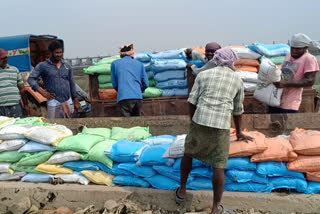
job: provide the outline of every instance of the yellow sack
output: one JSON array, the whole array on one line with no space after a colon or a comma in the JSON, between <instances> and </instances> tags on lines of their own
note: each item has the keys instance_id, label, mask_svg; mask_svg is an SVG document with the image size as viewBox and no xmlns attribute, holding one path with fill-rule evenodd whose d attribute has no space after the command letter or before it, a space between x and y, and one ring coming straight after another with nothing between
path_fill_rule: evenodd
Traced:
<instances>
[{"instance_id":1,"label":"yellow sack","mask_svg":"<svg viewBox=\"0 0 320 214\"><path fill-rule=\"evenodd\" d=\"M80 172L87 177L90 181L96 184L100 184L109 186L113 186L112 179L113 181L114 176L111 175L104 172L105 171L99 171L85 170Z\"/></svg>"},{"instance_id":2,"label":"yellow sack","mask_svg":"<svg viewBox=\"0 0 320 214\"><path fill-rule=\"evenodd\" d=\"M41 163L43 164L39 164L35 169L36 170L44 173L51 174L69 174L73 173L73 170L70 169L62 166L60 165L51 164Z\"/></svg>"}]
</instances>

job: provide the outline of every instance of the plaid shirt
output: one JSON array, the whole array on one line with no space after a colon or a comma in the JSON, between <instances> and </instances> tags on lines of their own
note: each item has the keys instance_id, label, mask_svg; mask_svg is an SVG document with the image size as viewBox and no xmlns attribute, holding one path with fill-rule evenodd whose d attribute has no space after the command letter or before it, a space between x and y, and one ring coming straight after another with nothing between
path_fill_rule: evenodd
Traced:
<instances>
[{"instance_id":1,"label":"plaid shirt","mask_svg":"<svg viewBox=\"0 0 320 214\"><path fill-rule=\"evenodd\" d=\"M231 125L231 114L236 115L241 115L243 111L244 89L242 80L238 77L234 71L227 67L223 67L219 66L199 73L196 79L188 100L188 102L197 106L195 113L192 119L196 123L204 126L222 129L229 129Z\"/></svg>"}]
</instances>

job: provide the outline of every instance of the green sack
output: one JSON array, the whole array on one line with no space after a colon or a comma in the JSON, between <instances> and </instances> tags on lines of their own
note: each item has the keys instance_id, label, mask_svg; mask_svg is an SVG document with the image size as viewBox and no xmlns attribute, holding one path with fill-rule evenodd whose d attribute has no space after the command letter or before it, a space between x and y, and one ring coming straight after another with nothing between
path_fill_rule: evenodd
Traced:
<instances>
[{"instance_id":1,"label":"green sack","mask_svg":"<svg viewBox=\"0 0 320 214\"><path fill-rule=\"evenodd\" d=\"M162 90L154 87L148 87L143 94L143 98L149 98L156 97L160 97L162 93Z\"/></svg>"},{"instance_id":2,"label":"green sack","mask_svg":"<svg viewBox=\"0 0 320 214\"><path fill-rule=\"evenodd\" d=\"M96 135L91 135L79 133L79 134L65 138L61 141L58 144L56 148L57 150L66 151L73 151L82 153L86 153L95 145L100 142L104 140L104 137L103 137Z\"/></svg>"},{"instance_id":3,"label":"green sack","mask_svg":"<svg viewBox=\"0 0 320 214\"><path fill-rule=\"evenodd\" d=\"M153 78L152 80L149 80L149 87L155 87L156 86L156 82Z\"/></svg>"},{"instance_id":4,"label":"green sack","mask_svg":"<svg viewBox=\"0 0 320 214\"><path fill-rule=\"evenodd\" d=\"M142 127L136 126L138 127L126 128L116 127L112 127L111 133L111 138L115 140L126 139L132 141L138 140L142 140L147 138L151 136L151 135L149 132L149 127Z\"/></svg>"},{"instance_id":5,"label":"green sack","mask_svg":"<svg viewBox=\"0 0 320 214\"><path fill-rule=\"evenodd\" d=\"M110 168L112 168L113 162L104 152L106 150L110 150L112 146L116 141L114 140L106 140L97 144L93 147L90 150L87 157L87 160L100 162L104 164Z\"/></svg>"},{"instance_id":6,"label":"green sack","mask_svg":"<svg viewBox=\"0 0 320 214\"><path fill-rule=\"evenodd\" d=\"M34 173L43 174L43 173L36 170L35 171L36 166L17 166L17 164L15 163L13 164L11 164L10 167L12 170L21 172Z\"/></svg>"},{"instance_id":7,"label":"green sack","mask_svg":"<svg viewBox=\"0 0 320 214\"><path fill-rule=\"evenodd\" d=\"M99 76L98 74L98 82L101 84L107 83L111 83L111 75L104 74L100 74Z\"/></svg>"},{"instance_id":8,"label":"green sack","mask_svg":"<svg viewBox=\"0 0 320 214\"><path fill-rule=\"evenodd\" d=\"M25 118L19 119L15 121L15 124L33 124L41 122L42 124L42 118L40 117L27 117Z\"/></svg>"},{"instance_id":9,"label":"green sack","mask_svg":"<svg viewBox=\"0 0 320 214\"><path fill-rule=\"evenodd\" d=\"M102 59L97 62L93 62L94 65L106 64L110 64L115 60L120 59L120 56L118 55L114 55L116 56L107 57Z\"/></svg>"},{"instance_id":10,"label":"green sack","mask_svg":"<svg viewBox=\"0 0 320 214\"><path fill-rule=\"evenodd\" d=\"M273 57L267 58L276 65L282 64L284 62L285 56L279 56L275 57Z\"/></svg>"},{"instance_id":11,"label":"green sack","mask_svg":"<svg viewBox=\"0 0 320 214\"><path fill-rule=\"evenodd\" d=\"M103 139L110 139L111 137L111 129L107 128L88 128L85 126L84 125L82 132L84 134L97 135L103 137L105 138Z\"/></svg>"},{"instance_id":12,"label":"green sack","mask_svg":"<svg viewBox=\"0 0 320 214\"><path fill-rule=\"evenodd\" d=\"M113 87L112 83L108 83L100 84L99 82L99 88L102 89L112 89Z\"/></svg>"},{"instance_id":13,"label":"green sack","mask_svg":"<svg viewBox=\"0 0 320 214\"><path fill-rule=\"evenodd\" d=\"M87 68L85 68L83 69L84 73L93 74L93 73L104 74L111 74L111 64L100 64L98 65L94 65Z\"/></svg>"},{"instance_id":14,"label":"green sack","mask_svg":"<svg viewBox=\"0 0 320 214\"><path fill-rule=\"evenodd\" d=\"M0 162L8 162L13 163L17 162L21 159L26 156L26 153L20 153L17 151L5 151L0 153Z\"/></svg>"},{"instance_id":15,"label":"green sack","mask_svg":"<svg viewBox=\"0 0 320 214\"><path fill-rule=\"evenodd\" d=\"M49 151L42 151L44 152L26 153L25 155L20 161L15 164L18 166L35 166L42 163L46 162L53 154L55 152Z\"/></svg>"}]
</instances>

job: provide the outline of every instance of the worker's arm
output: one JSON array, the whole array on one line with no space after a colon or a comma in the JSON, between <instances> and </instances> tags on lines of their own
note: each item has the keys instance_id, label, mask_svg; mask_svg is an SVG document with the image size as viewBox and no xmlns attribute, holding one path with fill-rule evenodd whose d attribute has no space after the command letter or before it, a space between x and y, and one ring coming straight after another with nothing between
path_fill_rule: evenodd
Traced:
<instances>
[{"instance_id":1,"label":"worker's arm","mask_svg":"<svg viewBox=\"0 0 320 214\"><path fill-rule=\"evenodd\" d=\"M67 66L69 67L69 79L70 89L71 95L75 109L78 110L80 109L80 104L78 99L77 94L76 88L73 76L73 74L71 66Z\"/></svg>"},{"instance_id":2,"label":"worker's arm","mask_svg":"<svg viewBox=\"0 0 320 214\"><path fill-rule=\"evenodd\" d=\"M118 84L115 68L115 66L114 61L111 65L111 78L113 87L117 92L118 90Z\"/></svg>"},{"instance_id":3,"label":"worker's arm","mask_svg":"<svg viewBox=\"0 0 320 214\"><path fill-rule=\"evenodd\" d=\"M279 82L272 83L278 88L295 87L299 87L297 88L304 87L310 87L314 84L315 80L315 78L317 71L311 71L313 72L308 72L304 74L304 78L303 78L299 80L293 80L285 81L287 80L282 80Z\"/></svg>"},{"instance_id":4,"label":"worker's arm","mask_svg":"<svg viewBox=\"0 0 320 214\"><path fill-rule=\"evenodd\" d=\"M35 68L30 74L27 81L33 90L38 92L44 97L49 100L52 99L56 98L55 97L54 93L51 93L40 87L38 83L38 80L41 75L42 70L41 68L41 64L40 64L35 67Z\"/></svg>"},{"instance_id":5,"label":"worker's arm","mask_svg":"<svg viewBox=\"0 0 320 214\"><path fill-rule=\"evenodd\" d=\"M145 70L143 63L141 67L142 84L142 92L146 91L145 90L149 85L148 77Z\"/></svg>"}]
</instances>

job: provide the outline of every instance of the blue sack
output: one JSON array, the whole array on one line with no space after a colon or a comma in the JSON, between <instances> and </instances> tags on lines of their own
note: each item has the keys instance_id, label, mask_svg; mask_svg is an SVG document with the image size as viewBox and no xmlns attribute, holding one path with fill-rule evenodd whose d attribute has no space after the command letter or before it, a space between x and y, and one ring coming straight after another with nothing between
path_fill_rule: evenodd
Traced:
<instances>
[{"instance_id":1,"label":"blue sack","mask_svg":"<svg viewBox=\"0 0 320 214\"><path fill-rule=\"evenodd\" d=\"M237 169L235 170L250 171L255 171L256 169L256 163L251 162L249 157L236 157L234 158L230 158L228 159L226 169L230 170Z\"/></svg>"},{"instance_id":2,"label":"blue sack","mask_svg":"<svg viewBox=\"0 0 320 214\"><path fill-rule=\"evenodd\" d=\"M153 166L153 169L159 174L163 176L167 177L176 181L180 182L180 170L176 170L172 167L166 166ZM189 175L188 180L192 178L192 176L191 178Z\"/></svg>"},{"instance_id":3,"label":"blue sack","mask_svg":"<svg viewBox=\"0 0 320 214\"><path fill-rule=\"evenodd\" d=\"M213 189L212 180L207 178L197 177L193 178L195 179L189 181L189 178L187 184L187 189L198 190L211 190Z\"/></svg>"},{"instance_id":4,"label":"blue sack","mask_svg":"<svg viewBox=\"0 0 320 214\"><path fill-rule=\"evenodd\" d=\"M247 183L236 183L226 184L225 186L225 190L227 191L231 191L248 192L266 192L268 187L269 186L265 184L261 184L249 182Z\"/></svg>"},{"instance_id":5,"label":"blue sack","mask_svg":"<svg viewBox=\"0 0 320 214\"><path fill-rule=\"evenodd\" d=\"M176 136L174 135L161 135L157 136L152 136L147 138L147 139L141 141L150 145L166 144L170 144L172 143L176 140Z\"/></svg>"},{"instance_id":6,"label":"blue sack","mask_svg":"<svg viewBox=\"0 0 320 214\"><path fill-rule=\"evenodd\" d=\"M136 163L122 163L120 164L119 164L118 168L124 170L128 171L134 175L141 177L151 177L155 175L156 173L156 172L152 167L146 166L137 166Z\"/></svg>"},{"instance_id":7,"label":"blue sack","mask_svg":"<svg viewBox=\"0 0 320 214\"><path fill-rule=\"evenodd\" d=\"M306 191L308 186L308 185L306 181L298 178L288 178L280 177L276 177L274 178L270 178L269 181L270 186L269 186L267 191L270 192L276 189L286 188L289 189L294 189L302 193Z\"/></svg>"},{"instance_id":8,"label":"blue sack","mask_svg":"<svg viewBox=\"0 0 320 214\"><path fill-rule=\"evenodd\" d=\"M202 67L206 64L200 60L191 60L187 61L188 64L192 64L196 65L197 69L198 68Z\"/></svg>"},{"instance_id":9,"label":"blue sack","mask_svg":"<svg viewBox=\"0 0 320 214\"><path fill-rule=\"evenodd\" d=\"M137 160L139 158L140 154L144 147L149 146L142 142L138 142L125 140L120 140L113 144L113 145L110 151L110 153L107 151L105 151L105 155L106 154L113 160L117 162L125 163L128 162L133 162Z\"/></svg>"},{"instance_id":10,"label":"blue sack","mask_svg":"<svg viewBox=\"0 0 320 214\"><path fill-rule=\"evenodd\" d=\"M257 183L264 184L268 184L268 178L263 176L258 175L254 172L256 171L248 171L232 170L228 170L227 169L226 174L232 181L240 183L252 182Z\"/></svg>"},{"instance_id":11,"label":"blue sack","mask_svg":"<svg viewBox=\"0 0 320 214\"><path fill-rule=\"evenodd\" d=\"M163 155L166 151L169 148L170 144L161 144L159 145L152 145L147 147L143 150L137 163L138 166L144 166L163 165L171 166L175 163L174 159L168 158L164 158L162 157Z\"/></svg>"},{"instance_id":12,"label":"blue sack","mask_svg":"<svg viewBox=\"0 0 320 214\"><path fill-rule=\"evenodd\" d=\"M164 89L181 88L188 88L188 84L187 79L183 79L177 80L179 79L173 79L175 80L170 80L162 82L157 82L156 85L157 88Z\"/></svg>"},{"instance_id":13,"label":"blue sack","mask_svg":"<svg viewBox=\"0 0 320 214\"><path fill-rule=\"evenodd\" d=\"M149 62L151 59L149 55L151 54L149 53L138 53L134 55L134 58L139 61L142 62Z\"/></svg>"},{"instance_id":14,"label":"blue sack","mask_svg":"<svg viewBox=\"0 0 320 214\"><path fill-rule=\"evenodd\" d=\"M154 77L154 79L158 82L162 82L174 79L186 79L187 75L184 69L182 70L170 70L156 73Z\"/></svg>"},{"instance_id":15,"label":"blue sack","mask_svg":"<svg viewBox=\"0 0 320 214\"><path fill-rule=\"evenodd\" d=\"M286 162L280 162L271 161L267 162L262 162L257 164L257 170L256 170L258 174L270 177L284 177L299 178L304 179L304 177L303 173L294 171L288 170Z\"/></svg>"},{"instance_id":16,"label":"blue sack","mask_svg":"<svg viewBox=\"0 0 320 214\"><path fill-rule=\"evenodd\" d=\"M254 43L252 44L247 46L247 48L260 54L269 57L281 56L285 56L290 52L290 48L289 45L285 44L268 44L258 43Z\"/></svg>"},{"instance_id":17,"label":"blue sack","mask_svg":"<svg viewBox=\"0 0 320 214\"><path fill-rule=\"evenodd\" d=\"M201 161L197 159L193 158L192 164L192 168L202 167L209 166L207 165ZM180 170L180 167L182 158L178 158L178 160L177 158L173 166L173 169L178 170Z\"/></svg>"},{"instance_id":18,"label":"blue sack","mask_svg":"<svg viewBox=\"0 0 320 214\"><path fill-rule=\"evenodd\" d=\"M154 73L151 71L147 71L146 74L147 72L148 79L154 79Z\"/></svg>"},{"instance_id":19,"label":"blue sack","mask_svg":"<svg viewBox=\"0 0 320 214\"><path fill-rule=\"evenodd\" d=\"M179 182L176 181L164 176L159 175L155 175L155 176L147 178L144 178L151 186L157 189L173 190L177 189L180 185Z\"/></svg>"},{"instance_id":20,"label":"blue sack","mask_svg":"<svg viewBox=\"0 0 320 214\"><path fill-rule=\"evenodd\" d=\"M198 168L195 168L191 170L190 175L194 177L199 177L211 179L213 175L213 169L208 167L202 167Z\"/></svg>"},{"instance_id":21,"label":"blue sack","mask_svg":"<svg viewBox=\"0 0 320 214\"><path fill-rule=\"evenodd\" d=\"M124 186L131 186L140 187L144 187L146 188L150 186L150 184L141 178L134 176L130 176L118 175L120 176L116 176L113 180L113 183L116 184Z\"/></svg>"},{"instance_id":22,"label":"blue sack","mask_svg":"<svg viewBox=\"0 0 320 214\"><path fill-rule=\"evenodd\" d=\"M53 175L49 174L43 174L33 173L29 173L25 175L21 180L23 182L35 182L35 183L39 182L43 182L48 183L51 177L52 179L53 177Z\"/></svg>"},{"instance_id":23,"label":"blue sack","mask_svg":"<svg viewBox=\"0 0 320 214\"><path fill-rule=\"evenodd\" d=\"M34 142L32 141L30 141L28 142L17 151L20 152L33 152L50 151L56 151L55 147L48 145L43 144Z\"/></svg>"},{"instance_id":24,"label":"blue sack","mask_svg":"<svg viewBox=\"0 0 320 214\"><path fill-rule=\"evenodd\" d=\"M151 67L151 63L149 62L145 63L143 63L145 70L146 71L150 71Z\"/></svg>"},{"instance_id":25,"label":"blue sack","mask_svg":"<svg viewBox=\"0 0 320 214\"><path fill-rule=\"evenodd\" d=\"M169 50L160 52L153 54L149 54L149 56L153 59L181 59L185 60L186 58L186 57L185 53L183 49L178 49L176 50Z\"/></svg>"},{"instance_id":26,"label":"blue sack","mask_svg":"<svg viewBox=\"0 0 320 214\"><path fill-rule=\"evenodd\" d=\"M112 168L113 169L111 169L105 165L99 162L96 162L97 166L101 169L100 170L107 172L108 174L117 175L126 175L131 176L132 174L128 171L120 169L119 168L119 163L115 163L114 161Z\"/></svg>"},{"instance_id":27,"label":"blue sack","mask_svg":"<svg viewBox=\"0 0 320 214\"><path fill-rule=\"evenodd\" d=\"M186 63L184 60L178 59L170 59L166 60L151 60L151 70L155 72L160 72L168 70L180 70L185 69L187 64Z\"/></svg>"},{"instance_id":28,"label":"blue sack","mask_svg":"<svg viewBox=\"0 0 320 214\"><path fill-rule=\"evenodd\" d=\"M305 192L303 193L310 194L315 194L320 193L320 183L318 182L310 182L312 181L308 182L308 186Z\"/></svg>"},{"instance_id":29,"label":"blue sack","mask_svg":"<svg viewBox=\"0 0 320 214\"><path fill-rule=\"evenodd\" d=\"M97 162L89 161L70 161L62 164L62 166L69 168L75 171L79 171L88 170L99 170L99 165L98 167Z\"/></svg>"},{"instance_id":30,"label":"blue sack","mask_svg":"<svg viewBox=\"0 0 320 214\"><path fill-rule=\"evenodd\" d=\"M188 94L188 88L182 89L178 88L174 88L172 89L162 89L163 92L161 96L165 97L176 96L187 96Z\"/></svg>"}]
</instances>

